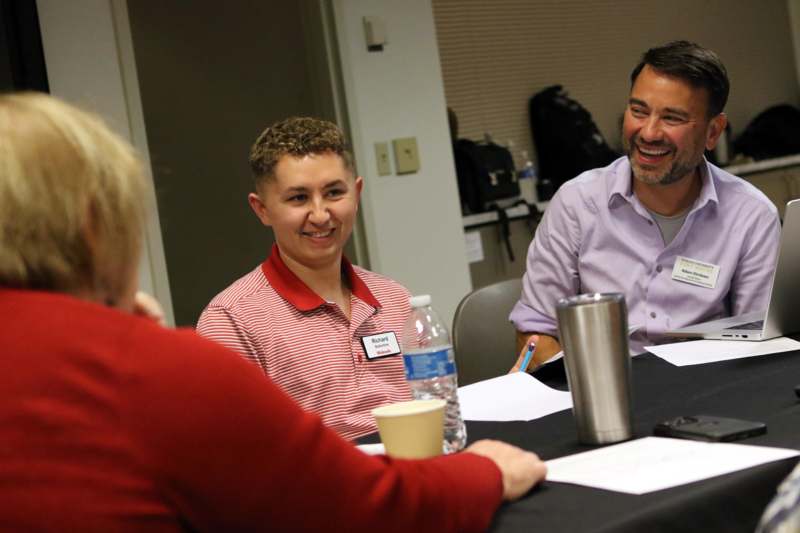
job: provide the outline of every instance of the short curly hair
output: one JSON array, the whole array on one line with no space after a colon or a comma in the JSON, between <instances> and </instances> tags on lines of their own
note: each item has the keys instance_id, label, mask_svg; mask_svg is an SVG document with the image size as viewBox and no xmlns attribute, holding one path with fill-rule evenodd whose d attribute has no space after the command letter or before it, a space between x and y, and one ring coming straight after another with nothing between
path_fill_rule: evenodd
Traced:
<instances>
[{"instance_id":1,"label":"short curly hair","mask_svg":"<svg viewBox=\"0 0 800 533\"><path fill-rule=\"evenodd\" d=\"M249 162L253 175L256 190L260 190L262 184L275 178L274 169L281 157L285 155L300 157L311 154L333 153L340 156L348 170L354 171L353 159L344 135L340 128L331 122L311 117L290 117L274 124L262 132L253 145L250 151Z\"/></svg>"}]
</instances>

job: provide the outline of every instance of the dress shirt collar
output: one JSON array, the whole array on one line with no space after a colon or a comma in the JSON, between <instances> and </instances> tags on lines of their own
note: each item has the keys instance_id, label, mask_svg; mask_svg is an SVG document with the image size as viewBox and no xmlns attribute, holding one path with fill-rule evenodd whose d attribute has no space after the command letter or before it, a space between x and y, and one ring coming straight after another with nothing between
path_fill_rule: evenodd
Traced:
<instances>
[{"instance_id":1,"label":"dress shirt collar","mask_svg":"<svg viewBox=\"0 0 800 533\"><path fill-rule=\"evenodd\" d=\"M278 294L300 311L311 311L323 305L327 302L312 290L286 266L281 257L277 244L273 244L270 255L262 264L262 271L268 281ZM377 309L382 306L363 281L357 274L348 260L342 256L342 274L346 276L353 295L373 307Z\"/></svg>"},{"instance_id":2,"label":"dress shirt collar","mask_svg":"<svg viewBox=\"0 0 800 533\"><path fill-rule=\"evenodd\" d=\"M612 208L618 205L621 200L635 205L638 201L634 202L634 194L632 184L632 173L629 160L625 155L616 163L612 164L613 179L609 182L609 190L608 207ZM703 157L702 161L698 167L702 184L700 193L690 211L696 211L711 202L718 205L718 198L710 163Z\"/></svg>"}]
</instances>

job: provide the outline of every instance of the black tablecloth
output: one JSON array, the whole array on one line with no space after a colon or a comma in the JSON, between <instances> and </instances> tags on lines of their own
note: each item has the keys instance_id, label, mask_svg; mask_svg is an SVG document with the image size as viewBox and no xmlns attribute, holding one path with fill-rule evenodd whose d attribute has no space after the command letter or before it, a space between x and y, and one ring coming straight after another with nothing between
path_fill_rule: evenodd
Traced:
<instances>
[{"instance_id":1,"label":"black tablecloth","mask_svg":"<svg viewBox=\"0 0 800 533\"><path fill-rule=\"evenodd\" d=\"M602 532L607 531L653 532L660 531L753 531L762 511L773 495L778 484L790 472L797 460L792 458L699 482L642 495L632 495L555 482L546 482L519 501L504 505L496 515L492 530L501 532L522 531ZM678 368L648 353L632 360L632 373L635 437L649 436L657 422L678 416L706 414L766 422L768 434L741 441L742 444L765 445L800 449L800 404L793 388L800 383L800 351L717 363ZM469 442L484 438L500 439L537 452L545 460L594 449L577 443L572 411L568 410L529 422L467 422ZM551 386L567 389L563 369L556 366L540 373L538 377Z\"/></svg>"}]
</instances>

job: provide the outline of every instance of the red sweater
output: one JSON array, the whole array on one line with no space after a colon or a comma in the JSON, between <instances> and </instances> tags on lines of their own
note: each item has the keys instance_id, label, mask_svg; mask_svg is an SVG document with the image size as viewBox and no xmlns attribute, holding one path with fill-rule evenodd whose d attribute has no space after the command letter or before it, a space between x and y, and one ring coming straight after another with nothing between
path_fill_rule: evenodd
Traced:
<instances>
[{"instance_id":1,"label":"red sweater","mask_svg":"<svg viewBox=\"0 0 800 533\"><path fill-rule=\"evenodd\" d=\"M366 456L324 426L317 416L303 411L253 366L226 349L187 331L167 330L143 319L64 295L41 292L0 290L0 530L103 531L238 531L251 530L334 531L478 531L486 529L503 493L499 471L490 460L468 453L417 462Z\"/></svg>"}]
</instances>

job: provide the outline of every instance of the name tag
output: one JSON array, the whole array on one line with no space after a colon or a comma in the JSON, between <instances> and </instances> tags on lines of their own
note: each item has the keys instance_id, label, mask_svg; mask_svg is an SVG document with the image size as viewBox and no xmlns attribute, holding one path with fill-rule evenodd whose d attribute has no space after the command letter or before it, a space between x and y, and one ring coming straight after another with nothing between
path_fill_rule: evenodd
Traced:
<instances>
[{"instance_id":1,"label":"name tag","mask_svg":"<svg viewBox=\"0 0 800 533\"><path fill-rule=\"evenodd\" d=\"M719 266L684 257L678 256L675 263L672 273L672 279L698 286L713 289L716 285L720 268Z\"/></svg>"},{"instance_id":2,"label":"name tag","mask_svg":"<svg viewBox=\"0 0 800 533\"><path fill-rule=\"evenodd\" d=\"M395 333L390 331L373 335L361 337L361 342L368 360L401 354L401 350Z\"/></svg>"}]
</instances>

